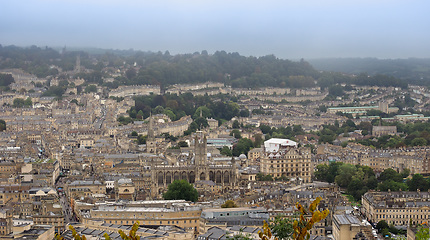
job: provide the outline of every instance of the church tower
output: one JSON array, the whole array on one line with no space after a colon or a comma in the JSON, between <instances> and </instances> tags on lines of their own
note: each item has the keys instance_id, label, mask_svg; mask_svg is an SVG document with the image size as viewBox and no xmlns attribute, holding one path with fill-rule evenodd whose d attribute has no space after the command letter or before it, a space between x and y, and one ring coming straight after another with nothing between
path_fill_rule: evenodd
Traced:
<instances>
[{"instance_id":1,"label":"church tower","mask_svg":"<svg viewBox=\"0 0 430 240\"><path fill-rule=\"evenodd\" d=\"M82 72L81 71L80 57L79 53L76 58L75 71L78 73Z\"/></svg>"},{"instance_id":2,"label":"church tower","mask_svg":"<svg viewBox=\"0 0 430 240\"><path fill-rule=\"evenodd\" d=\"M202 131L198 131L196 134L195 141L195 159L194 164L197 166L207 165L207 140L206 136Z\"/></svg>"},{"instance_id":3,"label":"church tower","mask_svg":"<svg viewBox=\"0 0 430 240\"><path fill-rule=\"evenodd\" d=\"M197 182L199 180L203 181L208 179L208 171L207 150L207 140L206 135L203 131L199 131L196 133L194 150L195 152L194 162L196 173L196 178Z\"/></svg>"},{"instance_id":4,"label":"church tower","mask_svg":"<svg viewBox=\"0 0 430 240\"><path fill-rule=\"evenodd\" d=\"M152 116L151 114L149 121L149 123L147 133L146 148L148 153L152 153L155 154L157 153L156 142L154 131L153 120Z\"/></svg>"}]
</instances>

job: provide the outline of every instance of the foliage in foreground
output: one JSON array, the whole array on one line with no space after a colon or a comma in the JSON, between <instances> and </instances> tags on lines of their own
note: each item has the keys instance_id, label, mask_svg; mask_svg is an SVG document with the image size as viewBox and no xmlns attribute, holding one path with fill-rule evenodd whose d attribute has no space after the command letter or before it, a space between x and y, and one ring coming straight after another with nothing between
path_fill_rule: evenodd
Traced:
<instances>
[{"instance_id":1,"label":"foliage in foreground","mask_svg":"<svg viewBox=\"0 0 430 240\"><path fill-rule=\"evenodd\" d=\"M137 236L136 233L138 229L139 225L139 221L138 221L134 223L128 235L121 230L118 231L118 232L123 240L140 240L140 236ZM75 240L86 240L86 239L85 235L80 236L71 224L68 229L72 231L72 235ZM61 235L57 233L55 236L55 239L58 240L65 240L65 238L61 236ZM111 240L110 236L106 233L104 233L103 238L104 236L105 240Z\"/></svg>"},{"instance_id":2,"label":"foliage in foreground","mask_svg":"<svg viewBox=\"0 0 430 240\"><path fill-rule=\"evenodd\" d=\"M128 235L121 230L118 231L118 232L123 240L140 240L140 236L137 236L136 233L138 229L139 225L139 221L138 221L134 223L131 230L130 231ZM110 236L106 233L103 235L105 238L105 240L111 240Z\"/></svg>"},{"instance_id":3,"label":"foliage in foreground","mask_svg":"<svg viewBox=\"0 0 430 240\"><path fill-rule=\"evenodd\" d=\"M292 225L292 229L288 228L282 230L282 234L276 230L275 225L271 230L271 227L265 222L263 226L263 231L259 231L259 236L261 240L271 240L273 235L276 240L288 239L292 236L294 240L309 240L310 236L309 230L312 229L313 225L318 222L326 218L330 210L326 209L322 212L318 210L318 205L322 198L318 196L310 205L307 211L301 204L297 203L296 206L300 213L299 220L295 220ZM292 230L291 234L283 231L288 231ZM305 217L310 215L312 217ZM271 231L274 231L274 235Z\"/></svg>"}]
</instances>

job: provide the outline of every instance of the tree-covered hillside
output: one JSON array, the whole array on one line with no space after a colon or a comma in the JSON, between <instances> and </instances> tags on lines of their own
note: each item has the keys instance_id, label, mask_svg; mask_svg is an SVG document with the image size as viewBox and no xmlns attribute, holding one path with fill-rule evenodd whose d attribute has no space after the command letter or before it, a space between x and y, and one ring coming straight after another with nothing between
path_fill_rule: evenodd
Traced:
<instances>
[{"instance_id":1,"label":"tree-covered hillside","mask_svg":"<svg viewBox=\"0 0 430 240\"><path fill-rule=\"evenodd\" d=\"M415 58L403 59L387 59L365 58L329 58L325 59L313 59L308 61L317 69L324 71L329 71L342 72L352 74L368 73L370 75L382 74L392 76L397 78L410 80L415 84L421 84L428 85L430 81L430 59L419 59Z\"/></svg>"},{"instance_id":2,"label":"tree-covered hillside","mask_svg":"<svg viewBox=\"0 0 430 240\"><path fill-rule=\"evenodd\" d=\"M318 86L325 88L341 83L361 85L407 87L407 81L388 75L379 74L369 77L365 73L357 76L335 72L321 72L316 70L307 62L303 60L296 62L277 58L273 55L258 57L251 57L242 56L238 53L228 53L220 50L211 55L206 51L184 54L171 55L168 51L164 52L120 51L106 50L104 54L79 51L72 51L65 49L60 52L48 47L41 48L36 46L25 48L13 46L0 46L0 69L20 68L41 78L46 77L57 77L61 79L75 78L79 77L85 79L88 84L95 84L104 85L110 88L116 88L121 85L129 85L152 84L159 85L165 88L170 85L175 84L214 82L220 82L236 88L284 87L293 88L306 88ZM79 56L82 71L78 73L73 71L76 67L76 61ZM103 82L104 78L111 77L113 73L116 77L113 82ZM408 70L399 68L399 71L404 71L401 76L409 76Z\"/></svg>"}]
</instances>

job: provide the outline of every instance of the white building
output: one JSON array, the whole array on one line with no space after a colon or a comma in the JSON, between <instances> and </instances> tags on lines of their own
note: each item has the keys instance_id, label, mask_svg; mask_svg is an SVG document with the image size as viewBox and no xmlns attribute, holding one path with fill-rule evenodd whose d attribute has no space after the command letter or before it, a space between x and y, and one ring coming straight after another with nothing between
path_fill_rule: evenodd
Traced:
<instances>
[{"instance_id":1,"label":"white building","mask_svg":"<svg viewBox=\"0 0 430 240\"><path fill-rule=\"evenodd\" d=\"M271 152L278 152L280 149L290 147L297 147L297 142L287 139L272 138L264 142L265 151L266 153Z\"/></svg>"}]
</instances>

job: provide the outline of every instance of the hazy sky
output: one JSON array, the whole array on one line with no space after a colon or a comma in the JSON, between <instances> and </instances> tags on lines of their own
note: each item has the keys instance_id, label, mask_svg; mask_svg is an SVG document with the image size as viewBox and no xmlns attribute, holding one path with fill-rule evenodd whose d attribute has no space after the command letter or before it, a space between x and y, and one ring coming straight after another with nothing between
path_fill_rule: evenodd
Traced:
<instances>
[{"instance_id":1,"label":"hazy sky","mask_svg":"<svg viewBox=\"0 0 430 240\"><path fill-rule=\"evenodd\" d=\"M205 50L211 53L217 50L224 50L228 52L238 52L243 55L260 56L270 54L286 59L332 57L368 57L389 58L430 57L430 0L257 0L120 0L0 0L0 44L7 45L30 46L30 45L58 47L62 46L75 47L91 47L153 51L164 51L169 50L171 54L188 53Z\"/></svg>"}]
</instances>

